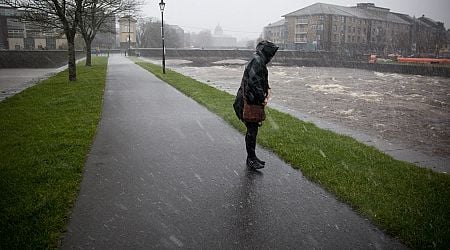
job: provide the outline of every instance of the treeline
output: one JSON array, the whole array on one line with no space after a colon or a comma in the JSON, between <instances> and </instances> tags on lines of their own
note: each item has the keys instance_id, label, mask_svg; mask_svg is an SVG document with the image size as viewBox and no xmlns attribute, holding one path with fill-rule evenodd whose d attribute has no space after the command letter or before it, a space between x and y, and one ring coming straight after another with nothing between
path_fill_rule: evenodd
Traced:
<instances>
[{"instance_id":1,"label":"treeline","mask_svg":"<svg viewBox=\"0 0 450 250\"><path fill-rule=\"evenodd\" d=\"M148 20L149 21L140 21L137 26L136 39L138 47L143 48L158 48L162 47L161 28L161 22ZM165 47L170 48L181 48L185 47L185 40L184 31L177 26L166 24L164 25L165 41Z\"/></svg>"},{"instance_id":2,"label":"treeline","mask_svg":"<svg viewBox=\"0 0 450 250\"><path fill-rule=\"evenodd\" d=\"M192 32L190 33L185 33L183 29L176 25L171 25L166 23L164 24L165 46L167 48L185 48L192 47L201 48L210 47L212 44L212 35L210 30L203 30L197 33ZM162 47L161 28L161 22L159 21L148 20L144 21L142 20L138 22L136 35L137 43L138 47L143 48L158 48Z\"/></svg>"},{"instance_id":3,"label":"treeline","mask_svg":"<svg viewBox=\"0 0 450 250\"><path fill-rule=\"evenodd\" d=\"M213 45L213 36L210 30L203 30L196 32L185 33L183 29L176 25L164 24L165 36L165 48L211 48ZM140 20L137 25L136 38L138 48L162 48L161 27L161 21L145 20ZM245 47L249 49L254 49L256 43L263 39L261 37L256 40L248 40Z\"/></svg>"}]
</instances>

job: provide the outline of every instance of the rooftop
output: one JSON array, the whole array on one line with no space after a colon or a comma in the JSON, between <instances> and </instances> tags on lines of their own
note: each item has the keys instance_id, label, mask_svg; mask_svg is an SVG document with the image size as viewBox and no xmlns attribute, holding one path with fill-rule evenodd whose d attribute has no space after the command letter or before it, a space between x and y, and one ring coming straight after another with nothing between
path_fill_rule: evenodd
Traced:
<instances>
[{"instance_id":1,"label":"rooftop","mask_svg":"<svg viewBox=\"0 0 450 250\"><path fill-rule=\"evenodd\" d=\"M403 24L409 24L408 22L390 12L387 8L376 7L374 4L368 3L359 4L353 7L347 7L329 4L321 3L317 3L287 14L282 17L299 16L324 15L332 15L352 17L363 19L368 19L375 20L386 21Z\"/></svg>"},{"instance_id":2,"label":"rooftop","mask_svg":"<svg viewBox=\"0 0 450 250\"><path fill-rule=\"evenodd\" d=\"M265 27L274 27L281 26L285 24L285 19L282 19L274 23L271 23L267 26Z\"/></svg>"}]
</instances>

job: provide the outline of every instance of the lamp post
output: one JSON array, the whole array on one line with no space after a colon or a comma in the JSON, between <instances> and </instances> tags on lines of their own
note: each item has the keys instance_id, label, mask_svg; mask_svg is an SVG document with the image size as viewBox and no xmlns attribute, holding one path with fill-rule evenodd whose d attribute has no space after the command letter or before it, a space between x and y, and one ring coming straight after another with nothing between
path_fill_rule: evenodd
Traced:
<instances>
[{"instance_id":1,"label":"lamp post","mask_svg":"<svg viewBox=\"0 0 450 250\"><path fill-rule=\"evenodd\" d=\"M165 50L164 33L164 19L163 14L165 6L165 3L161 0L161 2L159 4L161 12L161 17L162 23L161 28L162 46L162 58L163 74L165 74Z\"/></svg>"},{"instance_id":2,"label":"lamp post","mask_svg":"<svg viewBox=\"0 0 450 250\"><path fill-rule=\"evenodd\" d=\"M131 36L130 31L131 33L130 29L131 21L131 15L129 15L128 18L128 56L130 56L131 44Z\"/></svg>"}]
</instances>

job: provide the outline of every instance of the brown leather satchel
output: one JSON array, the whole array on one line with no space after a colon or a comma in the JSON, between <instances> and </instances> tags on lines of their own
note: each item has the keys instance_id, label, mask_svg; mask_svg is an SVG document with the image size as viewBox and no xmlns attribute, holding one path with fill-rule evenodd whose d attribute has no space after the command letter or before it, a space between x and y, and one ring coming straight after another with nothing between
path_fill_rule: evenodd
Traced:
<instances>
[{"instance_id":1,"label":"brown leather satchel","mask_svg":"<svg viewBox=\"0 0 450 250\"><path fill-rule=\"evenodd\" d=\"M252 104L248 104L245 95L245 82L243 85L243 97L244 101L243 116L243 120L247 122L260 122L264 121L266 117L264 108L266 107L264 105Z\"/></svg>"}]
</instances>

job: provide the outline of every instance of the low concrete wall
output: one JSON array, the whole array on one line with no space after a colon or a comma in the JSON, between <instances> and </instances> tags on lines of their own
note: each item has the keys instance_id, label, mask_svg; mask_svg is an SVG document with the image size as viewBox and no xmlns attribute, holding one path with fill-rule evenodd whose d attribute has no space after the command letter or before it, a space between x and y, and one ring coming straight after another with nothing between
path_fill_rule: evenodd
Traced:
<instances>
[{"instance_id":1,"label":"low concrete wall","mask_svg":"<svg viewBox=\"0 0 450 250\"><path fill-rule=\"evenodd\" d=\"M242 49L166 49L166 58L177 58L181 59L192 58L222 58L222 60L229 59L249 59L254 54L254 50ZM290 50L279 50L273 60L277 60L282 61L288 59L295 59L297 58L308 59L312 58L322 60L334 61L338 59L338 55L333 52L306 52ZM162 52L161 48L142 48L140 49L132 49L132 53L136 53L141 56L148 57L162 57Z\"/></svg>"},{"instance_id":2,"label":"low concrete wall","mask_svg":"<svg viewBox=\"0 0 450 250\"><path fill-rule=\"evenodd\" d=\"M378 63L372 64L373 63L349 62L343 62L339 65L335 65L338 66L352 68L364 69L374 71L382 72L397 73L418 75L433 76L450 77L450 67L446 66L439 66L426 64L426 65L401 64L382 64Z\"/></svg>"},{"instance_id":3,"label":"low concrete wall","mask_svg":"<svg viewBox=\"0 0 450 250\"><path fill-rule=\"evenodd\" d=\"M12 50L6 50L4 51L0 51L0 68L57 68L66 65L68 62L68 52L64 50L36 50L26 51L22 50L18 51ZM76 51L76 59L79 59L85 56L85 52L81 51Z\"/></svg>"},{"instance_id":4,"label":"low concrete wall","mask_svg":"<svg viewBox=\"0 0 450 250\"><path fill-rule=\"evenodd\" d=\"M237 59L248 60L254 54L254 50L242 49L166 49L166 59L181 59L193 61L193 65L208 65L213 62L230 59ZM280 50L272 60L273 63L277 63L285 65L314 66L333 66L337 61L342 60L335 52L306 52L290 50ZM162 52L160 48L146 48L144 49L132 49L132 54L137 54L144 57L155 58L162 58Z\"/></svg>"},{"instance_id":5,"label":"low concrete wall","mask_svg":"<svg viewBox=\"0 0 450 250\"><path fill-rule=\"evenodd\" d=\"M290 66L321 67L339 67L365 69L375 71L395 73L435 76L450 77L450 67L431 65L392 64L379 64L381 63L371 64L368 63L368 56L361 55L355 56L348 56L342 55L332 52L306 52L290 50L280 50L272 60L272 64L278 64ZM254 52L254 50L238 49L221 50L203 49L166 49L166 58L171 59L182 59L192 61L195 66L207 66L214 62L229 59L237 59L248 60ZM136 53L141 56L153 58L161 58L162 52L160 48L150 48L148 49L132 49L132 53Z\"/></svg>"}]
</instances>

